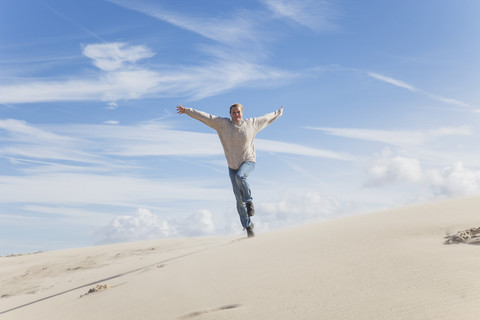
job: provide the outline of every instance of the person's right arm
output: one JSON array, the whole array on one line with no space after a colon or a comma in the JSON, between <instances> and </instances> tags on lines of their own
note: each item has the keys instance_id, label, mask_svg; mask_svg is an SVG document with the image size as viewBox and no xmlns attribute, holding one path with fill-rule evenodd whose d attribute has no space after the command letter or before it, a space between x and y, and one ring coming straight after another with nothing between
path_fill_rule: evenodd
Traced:
<instances>
[{"instance_id":1,"label":"person's right arm","mask_svg":"<svg viewBox=\"0 0 480 320\"><path fill-rule=\"evenodd\" d=\"M177 112L178 114L182 114L184 113L195 119L200 121L207 125L215 130L217 130L219 127L222 118L213 115L200 111L196 110L192 108L184 108L183 106L179 105L177 107Z\"/></svg>"}]
</instances>

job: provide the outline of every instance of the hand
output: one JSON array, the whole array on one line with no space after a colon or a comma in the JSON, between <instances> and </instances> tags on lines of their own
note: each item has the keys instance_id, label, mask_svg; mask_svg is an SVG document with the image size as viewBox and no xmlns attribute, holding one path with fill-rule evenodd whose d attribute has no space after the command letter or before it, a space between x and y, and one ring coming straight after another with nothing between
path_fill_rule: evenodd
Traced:
<instances>
[{"instance_id":1,"label":"hand","mask_svg":"<svg viewBox=\"0 0 480 320\"><path fill-rule=\"evenodd\" d=\"M180 105L179 105L175 108L177 108L177 113L179 114L183 114L185 112L185 108Z\"/></svg>"}]
</instances>

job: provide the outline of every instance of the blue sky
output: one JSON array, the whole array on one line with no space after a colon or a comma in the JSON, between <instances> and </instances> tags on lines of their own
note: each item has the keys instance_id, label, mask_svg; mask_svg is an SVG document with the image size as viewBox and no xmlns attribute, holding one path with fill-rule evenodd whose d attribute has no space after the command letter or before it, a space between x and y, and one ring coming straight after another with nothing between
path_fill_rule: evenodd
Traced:
<instances>
[{"instance_id":1,"label":"blue sky","mask_svg":"<svg viewBox=\"0 0 480 320\"><path fill-rule=\"evenodd\" d=\"M480 43L479 2L475 0L373 1L324 0L190 1L112 0L108 1L5 0L0 3L0 255L86 246L123 241L210 235L242 234L221 145L214 131L199 122L174 112L177 104L228 117L228 107L238 101L245 106L244 117L257 117L284 106L284 115L256 136L257 166L250 179L257 210L255 225L258 233L299 224L416 203L480 193L480 154L478 150L480 114Z\"/></svg>"}]
</instances>

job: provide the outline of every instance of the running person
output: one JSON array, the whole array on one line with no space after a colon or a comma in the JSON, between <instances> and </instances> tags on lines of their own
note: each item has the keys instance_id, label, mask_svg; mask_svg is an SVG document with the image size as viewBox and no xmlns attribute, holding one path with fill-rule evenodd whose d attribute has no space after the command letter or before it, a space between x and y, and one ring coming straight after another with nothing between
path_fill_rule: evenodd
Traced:
<instances>
[{"instance_id":1,"label":"running person","mask_svg":"<svg viewBox=\"0 0 480 320\"><path fill-rule=\"evenodd\" d=\"M247 230L248 237L254 237L253 227L255 227L250 218L255 212L250 188L247 179L249 175L255 169L256 156L254 144L254 139L257 133L282 115L283 111L283 105L279 110L260 117L254 118L243 119L243 106L237 102L230 107L230 113L231 119L227 118L219 117L191 108L185 108L180 105L177 106L177 113L181 114L185 113L191 117L200 121L212 128L216 131L222 144L229 169L229 173L233 189L236 199L237 209L242 226Z\"/></svg>"}]
</instances>

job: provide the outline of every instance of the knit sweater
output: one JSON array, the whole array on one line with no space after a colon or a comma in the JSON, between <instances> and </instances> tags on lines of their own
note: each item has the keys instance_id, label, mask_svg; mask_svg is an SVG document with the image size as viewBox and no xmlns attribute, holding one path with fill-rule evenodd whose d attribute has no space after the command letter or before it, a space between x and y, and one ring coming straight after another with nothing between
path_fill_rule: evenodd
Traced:
<instances>
[{"instance_id":1,"label":"knit sweater","mask_svg":"<svg viewBox=\"0 0 480 320\"><path fill-rule=\"evenodd\" d=\"M254 140L256 134L282 115L282 109L256 118L251 118L245 119L238 123L232 121L231 119L212 115L192 108L185 108L185 113L191 117L204 123L215 130L218 134L220 140L223 147L227 162L229 168L236 170L240 168L241 164L246 161L256 162Z\"/></svg>"}]
</instances>

